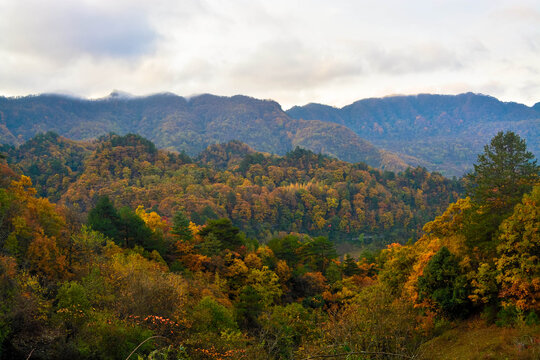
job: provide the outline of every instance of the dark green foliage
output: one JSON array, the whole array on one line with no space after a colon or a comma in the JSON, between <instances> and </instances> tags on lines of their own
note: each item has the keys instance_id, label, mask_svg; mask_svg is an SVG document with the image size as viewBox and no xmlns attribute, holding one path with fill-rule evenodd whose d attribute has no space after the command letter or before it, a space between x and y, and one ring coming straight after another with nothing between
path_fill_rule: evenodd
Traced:
<instances>
[{"instance_id":1,"label":"dark green foliage","mask_svg":"<svg viewBox=\"0 0 540 360\"><path fill-rule=\"evenodd\" d=\"M532 310L526 315L525 320L525 324L531 326L540 324L540 319L534 310Z\"/></svg>"},{"instance_id":2,"label":"dark green foliage","mask_svg":"<svg viewBox=\"0 0 540 360\"><path fill-rule=\"evenodd\" d=\"M433 257L427 265L422 276L418 278L418 291L420 300L430 300L437 304L442 311L447 315L453 317L465 317L471 309L468 297L469 292L467 280L460 268L458 259L446 247L442 247Z\"/></svg>"},{"instance_id":3,"label":"dark green foliage","mask_svg":"<svg viewBox=\"0 0 540 360\"><path fill-rule=\"evenodd\" d=\"M149 250L158 250L159 246L154 238L151 230L145 223L133 210L128 207L124 207L120 209L119 213L121 220L119 228L119 237L123 243L124 246L129 247L133 247L137 245Z\"/></svg>"},{"instance_id":4,"label":"dark green foliage","mask_svg":"<svg viewBox=\"0 0 540 360\"><path fill-rule=\"evenodd\" d=\"M243 328L252 329L256 328L259 325L257 320L263 309L262 297L257 292L250 284L242 289L239 295L238 300L235 306L236 310L237 321Z\"/></svg>"},{"instance_id":5,"label":"dark green foliage","mask_svg":"<svg viewBox=\"0 0 540 360\"><path fill-rule=\"evenodd\" d=\"M122 222L119 214L114 205L107 196L104 196L99 198L94 208L89 211L87 223L93 230L101 232L106 236L114 240L119 242L121 238L120 228Z\"/></svg>"},{"instance_id":6,"label":"dark green foliage","mask_svg":"<svg viewBox=\"0 0 540 360\"><path fill-rule=\"evenodd\" d=\"M294 351L301 343L303 338L309 330L308 329L316 326L316 322L314 322L311 313L300 304L294 303L286 306L275 306L261 318L262 333L265 334L264 344L270 354L276 359L295 359Z\"/></svg>"},{"instance_id":7,"label":"dark green foliage","mask_svg":"<svg viewBox=\"0 0 540 360\"><path fill-rule=\"evenodd\" d=\"M324 275L327 280L329 284L335 284L343 278L343 273L341 267L335 262L330 262L328 266L327 266L325 270Z\"/></svg>"},{"instance_id":8,"label":"dark green foliage","mask_svg":"<svg viewBox=\"0 0 540 360\"><path fill-rule=\"evenodd\" d=\"M279 259L285 260L291 266L295 267L298 263L300 261L300 257L298 252L302 244L298 236L292 235L288 235L283 237L278 238L274 238L268 242L268 246L273 252L275 256Z\"/></svg>"},{"instance_id":9,"label":"dark green foliage","mask_svg":"<svg viewBox=\"0 0 540 360\"><path fill-rule=\"evenodd\" d=\"M305 308L312 308L310 309L322 308L325 304L325 302L323 298L320 294L317 294L317 295L305 297L302 301L302 306Z\"/></svg>"},{"instance_id":10,"label":"dark green foliage","mask_svg":"<svg viewBox=\"0 0 540 360\"><path fill-rule=\"evenodd\" d=\"M324 273L329 264L331 260L337 258L337 253L334 244L327 239L329 238L322 236L313 239L309 242L305 244L301 250L301 254L307 261L310 265L313 271L319 271Z\"/></svg>"},{"instance_id":11,"label":"dark green foliage","mask_svg":"<svg viewBox=\"0 0 540 360\"><path fill-rule=\"evenodd\" d=\"M171 232L172 233L179 236L183 240L188 241L192 239L193 235L189 227L189 220L186 216L181 210L175 213L173 220L173 226Z\"/></svg>"},{"instance_id":12,"label":"dark green foliage","mask_svg":"<svg viewBox=\"0 0 540 360\"><path fill-rule=\"evenodd\" d=\"M153 143L137 134L129 134L122 136L115 136L112 134L107 137L101 139L101 141L108 138L110 139L110 143L112 147L140 146L147 152L151 154L157 154L157 149Z\"/></svg>"},{"instance_id":13,"label":"dark green foliage","mask_svg":"<svg viewBox=\"0 0 540 360\"><path fill-rule=\"evenodd\" d=\"M507 307L503 307L497 314L495 324L499 326L511 326L515 325L518 319L519 313L517 308L513 306L509 306Z\"/></svg>"},{"instance_id":14,"label":"dark green foliage","mask_svg":"<svg viewBox=\"0 0 540 360\"><path fill-rule=\"evenodd\" d=\"M315 152L307 150L298 146L296 146L294 150L286 153L285 157L290 164L294 164L300 168L306 169L312 166L315 167L321 167L330 160L329 157L322 154L316 154Z\"/></svg>"},{"instance_id":15,"label":"dark green foliage","mask_svg":"<svg viewBox=\"0 0 540 360\"><path fill-rule=\"evenodd\" d=\"M96 205L89 213L87 223L92 229L102 233L120 245L127 247L141 246L149 250L162 250L159 241L141 218L130 208L124 207L117 211L110 199L106 196L98 199Z\"/></svg>"},{"instance_id":16,"label":"dark green foliage","mask_svg":"<svg viewBox=\"0 0 540 360\"><path fill-rule=\"evenodd\" d=\"M0 262L0 358L2 358L4 343L9 337L12 330L11 325L10 312L12 311L18 290L16 280L9 275L8 271L7 264Z\"/></svg>"},{"instance_id":17,"label":"dark green foliage","mask_svg":"<svg viewBox=\"0 0 540 360\"><path fill-rule=\"evenodd\" d=\"M137 326L131 326L120 321L113 321L106 319L97 319L96 324L92 326L87 327L85 333L80 335L81 341L78 345L81 358L100 359L125 359L136 346L153 334L150 330ZM151 343L145 343L139 350L140 354L153 348Z\"/></svg>"},{"instance_id":18,"label":"dark green foliage","mask_svg":"<svg viewBox=\"0 0 540 360\"><path fill-rule=\"evenodd\" d=\"M247 170L253 165L257 164L261 164L265 161L265 156L261 153L257 152L259 153L250 153L246 155L240 163L238 169L238 171L244 174L246 174Z\"/></svg>"},{"instance_id":19,"label":"dark green foliage","mask_svg":"<svg viewBox=\"0 0 540 360\"><path fill-rule=\"evenodd\" d=\"M223 144L217 144L211 145L199 154L197 158L200 163L219 169L231 168L240 165L248 157L246 156L255 152L251 147L237 140L233 140Z\"/></svg>"},{"instance_id":20,"label":"dark green foliage","mask_svg":"<svg viewBox=\"0 0 540 360\"><path fill-rule=\"evenodd\" d=\"M348 254L346 254L343 263L343 274L347 276L357 275L360 271L357 264L356 263L355 259Z\"/></svg>"},{"instance_id":21,"label":"dark green foliage","mask_svg":"<svg viewBox=\"0 0 540 360\"><path fill-rule=\"evenodd\" d=\"M207 205L199 212L193 212L191 216L191 220L196 224L200 225L204 225L206 223L210 220L213 220L218 219L218 215L215 212L211 207Z\"/></svg>"},{"instance_id":22,"label":"dark green foliage","mask_svg":"<svg viewBox=\"0 0 540 360\"><path fill-rule=\"evenodd\" d=\"M219 255L224 248L223 242L218 239L214 233L209 233L204 237L204 241L200 243L195 246L198 251L203 255L208 256L214 256Z\"/></svg>"},{"instance_id":23,"label":"dark green foliage","mask_svg":"<svg viewBox=\"0 0 540 360\"><path fill-rule=\"evenodd\" d=\"M501 131L491 140L490 144L484 147L484 152L478 156L477 162L474 166L474 172L468 175L469 185L467 190L473 201L479 206L486 206L490 212L495 212L499 214L505 214L512 210L515 205L521 201L523 195L531 190L534 183L540 175L540 169L533 154L527 150L525 141L515 133Z\"/></svg>"},{"instance_id":24,"label":"dark green foliage","mask_svg":"<svg viewBox=\"0 0 540 360\"><path fill-rule=\"evenodd\" d=\"M495 325L502 327L508 327L515 326L518 324L525 324L529 326L534 326L540 324L539 318L534 310L531 310L525 313L513 306L508 306L500 309L496 316Z\"/></svg>"},{"instance_id":25,"label":"dark green foliage","mask_svg":"<svg viewBox=\"0 0 540 360\"><path fill-rule=\"evenodd\" d=\"M469 217L466 230L469 244L491 249L492 252L497 244L492 241L503 219L509 215L516 204L520 202L524 194L531 191L533 185L539 179L540 169L533 154L527 150L525 141L511 131L505 132L500 131L484 148L484 152L479 155L477 162L474 166L474 172L467 175L468 182L467 191L473 202L474 206Z\"/></svg>"},{"instance_id":26,"label":"dark green foliage","mask_svg":"<svg viewBox=\"0 0 540 360\"><path fill-rule=\"evenodd\" d=\"M200 231L200 235L204 238L209 238L216 239L220 241L224 249L235 250L243 244L243 240L237 227L233 226L231 221L226 218L215 220L210 220L204 228Z\"/></svg>"}]
</instances>

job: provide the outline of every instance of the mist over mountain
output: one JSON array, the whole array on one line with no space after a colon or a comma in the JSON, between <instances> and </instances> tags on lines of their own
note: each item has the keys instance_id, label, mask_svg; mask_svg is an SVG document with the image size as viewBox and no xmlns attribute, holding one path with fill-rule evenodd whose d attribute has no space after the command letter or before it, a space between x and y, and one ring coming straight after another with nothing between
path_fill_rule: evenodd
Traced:
<instances>
[{"instance_id":1,"label":"mist over mountain","mask_svg":"<svg viewBox=\"0 0 540 360\"><path fill-rule=\"evenodd\" d=\"M187 98L168 93L142 97L131 97L115 90L109 97L95 100L89 100L57 95L44 95L15 98L0 98L0 143L19 144L42 132L53 131L63 136L77 140L87 140L112 132L119 134L137 133L153 141L157 146L168 150L183 151L192 156L202 152L208 145L235 140L242 141L258 151L279 154L284 154L297 146L336 157L349 162L364 162L372 166L389 170L403 170L409 165L420 164L414 158L405 161L398 156L379 149L361 138L345 126L331 122L298 120L290 118L276 101L260 100L244 96L221 97L208 94Z\"/></svg>"},{"instance_id":2,"label":"mist over mountain","mask_svg":"<svg viewBox=\"0 0 540 360\"><path fill-rule=\"evenodd\" d=\"M424 94L412 96L393 96L360 100L342 108L337 108L320 104L310 104L291 108L287 112L292 118L308 120L312 119L331 122L347 126L361 137L386 150L409 155L427 162L427 168L432 171L439 171L446 175L461 175L472 167L477 155L493 135L502 130L513 130L525 139L530 150L538 156L540 152L540 102L531 107L513 102L502 102L493 97L470 93L457 95L436 95Z\"/></svg>"}]
</instances>

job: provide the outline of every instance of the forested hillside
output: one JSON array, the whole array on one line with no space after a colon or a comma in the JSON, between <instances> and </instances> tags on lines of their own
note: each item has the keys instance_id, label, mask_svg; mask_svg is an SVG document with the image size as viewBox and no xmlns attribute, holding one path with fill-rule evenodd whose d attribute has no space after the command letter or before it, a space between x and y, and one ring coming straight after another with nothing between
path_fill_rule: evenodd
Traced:
<instances>
[{"instance_id":1,"label":"forested hillside","mask_svg":"<svg viewBox=\"0 0 540 360\"><path fill-rule=\"evenodd\" d=\"M73 142L49 132L23 145L28 157L13 148L2 148L7 159L0 159L0 359L175 359L179 360L348 358L353 359L537 359L540 355L540 169L522 139L510 132L500 133L483 150L466 182L466 195L448 205L454 183L419 168L396 174L373 169L363 164L350 164L296 148L282 158L258 153L237 142L207 149L197 163L186 156L159 151L151 142L136 135L108 135L91 144ZM393 243L376 252L365 252L360 256L339 256L331 238L328 216L351 221L399 239L391 230L397 222L402 229L412 229L398 214L408 207L417 222L423 214L439 214L408 244ZM38 195L31 178L21 173L34 166L43 168L49 153L56 153L63 177L42 178L34 172L42 192L60 199L57 204ZM269 236L246 220L249 216L264 216L255 223L265 225L268 212L272 223L289 219L287 230ZM198 200L215 213L192 211L187 205ZM279 211L290 207L303 212L301 216L284 217ZM254 235L247 235L224 216L230 216ZM394 224L387 228L388 220L381 208L393 217ZM310 234L292 231L294 223Z\"/></svg>"},{"instance_id":2,"label":"forested hillside","mask_svg":"<svg viewBox=\"0 0 540 360\"><path fill-rule=\"evenodd\" d=\"M359 136L368 140L383 149L412 156L423 161L423 165L432 171L438 171L448 176L461 176L467 171L472 169L472 165L485 143L499 131L508 130L516 132L526 140L531 151L538 156L540 155L540 118L539 103L532 107L514 103L504 103L492 97L478 94L468 93L455 96L426 94L411 96L393 96L360 100L341 109L319 104L310 104L303 106L296 106L287 111L292 118L306 120L315 119L344 125L356 132Z\"/></svg>"},{"instance_id":3,"label":"forested hillside","mask_svg":"<svg viewBox=\"0 0 540 360\"><path fill-rule=\"evenodd\" d=\"M137 135L107 135L94 142L75 142L51 133L38 136L19 147L4 147L10 163L21 172L30 176L40 194L87 214L100 196L108 195L119 206L137 207L141 205L169 218L180 209L195 223L204 224L206 220L227 217L250 236L267 239L280 232L298 232L314 236L325 235L335 242L347 242L359 247L372 246L379 247L392 242L404 242L416 236L425 222L431 220L450 203L456 200L462 191L462 184L420 168L410 169L398 174L372 168L363 163L351 164L298 148L281 157L257 152L238 142L211 146L201 154L197 163L186 155L159 150L149 141Z\"/></svg>"},{"instance_id":4,"label":"forested hillside","mask_svg":"<svg viewBox=\"0 0 540 360\"><path fill-rule=\"evenodd\" d=\"M20 144L42 132L53 131L73 140L87 140L114 132L120 134L137 133L153 141L157 147L182 152L195 156L209 145L234 140L242 141L259 151L283 155L297 146L337 157L350 162L362 161L372 166L389 170L403 170L408 166L420 163L411 157L405 161L394 154L380 150L344 126L328 122L295 120L290 118L275 101L259 100L245 96L221 97L210 95L200 95L188 99L171 94L159 94L146 97L129 98L114 96L99 100L87 100L57 95L46 95L11 98L0 97L0 143Z\"/></svg>"}]
</instances>

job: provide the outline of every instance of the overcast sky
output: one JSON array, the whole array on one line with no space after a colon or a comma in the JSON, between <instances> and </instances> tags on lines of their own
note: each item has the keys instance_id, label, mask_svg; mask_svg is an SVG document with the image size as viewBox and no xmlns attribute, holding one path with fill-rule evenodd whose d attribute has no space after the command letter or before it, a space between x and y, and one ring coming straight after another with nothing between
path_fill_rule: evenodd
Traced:
<instances>
[{"instance_id":1,"label":"overcast sky","mask_svg":"<svg viewBox=\"0 0 540 360\"><path fill-rule=\"evenodd\" d=\"M57 92L95 98L104 96L116 89L139 95L161 92L171 92L184 96L206 93L221 95L244 94L259 98L271 98L281 103L284 108L314 102L343 106L361 98L400 94L433 93L454 94L471 91L491 95L505 101L515 101L531 105L540 100L540 1L458 0L325 1L189 0L0 0L0 95L13 96L51 92Z\"/></svg>"}]
</instances>

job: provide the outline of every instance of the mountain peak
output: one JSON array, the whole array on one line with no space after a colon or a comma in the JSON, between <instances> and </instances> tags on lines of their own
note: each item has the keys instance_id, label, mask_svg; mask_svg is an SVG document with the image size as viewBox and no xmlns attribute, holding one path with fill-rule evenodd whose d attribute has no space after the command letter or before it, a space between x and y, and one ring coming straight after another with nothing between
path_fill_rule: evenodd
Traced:
<instances>
[{"instance_id":1,"label":"mountain peak","mask_svg":"<svg viewBox=\"0 0 540 360\"><path fill-rule=\"evenodd\" d=\"M114 89L108 96L107 96L103 99L131 99L135 97L134 95L123 91Z\"/></svg>"}]
</instances>

